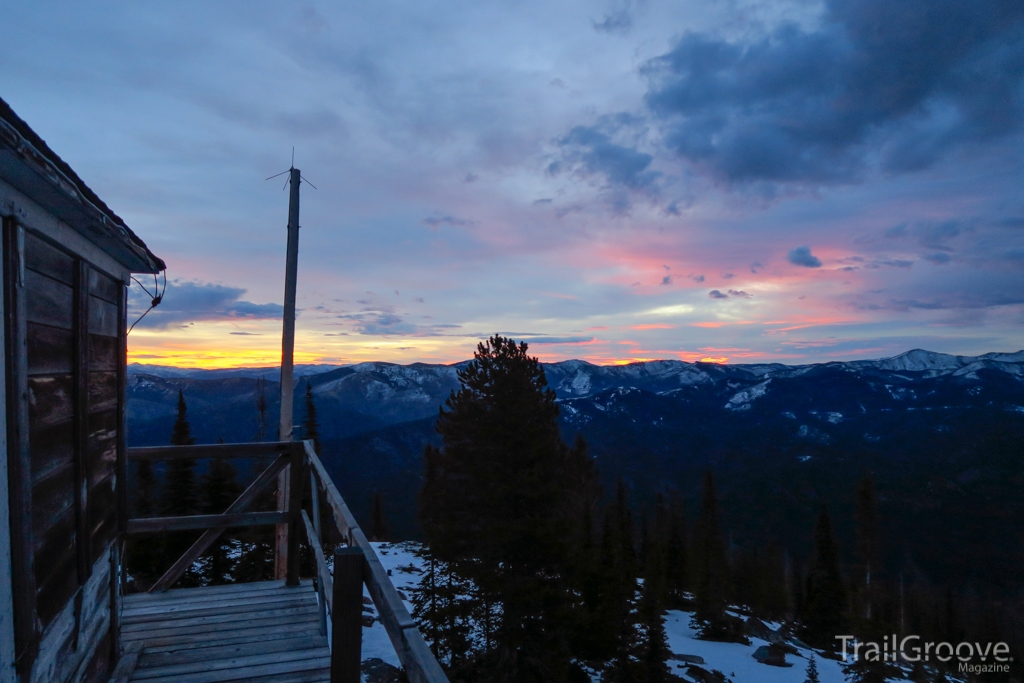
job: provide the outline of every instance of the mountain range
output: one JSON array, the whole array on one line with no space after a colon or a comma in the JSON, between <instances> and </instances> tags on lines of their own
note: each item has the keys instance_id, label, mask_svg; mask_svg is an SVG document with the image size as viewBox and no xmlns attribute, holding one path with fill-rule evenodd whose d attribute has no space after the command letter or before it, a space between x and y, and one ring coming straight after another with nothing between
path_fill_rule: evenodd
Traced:
<instances>
[{"instance_id":1,"label":"mountain range","mask_svg":"<svg viewBox=\"0 0 1024 683\"><path fill-rule=\"evenodd\" d=\"M558 396L564 438L570 443L578 434L586 438L607 492L622 478L639 508L659 493L679 494L695 509L699 480L707 468L717 472L724 522L734 544L780 542L798 557L808 553L812 520L822 505L830 508L847 551L851 551L853 490L861 476L872 475L878 488L887 568L894 572L918 571L934 582L965 581L996 590L1024 588L1024 495L1024 351L967 357L916 350L888 359L801 365L767 364L731 365L663 360L603 367L577 360L543 365L548 382ZM345 366L298 366L294 392L296 423L301 424L306 383L313 389L324 461L356 515L365 518L373 491L383 494L392 529L398 537L416 537L415 513L424 445L438 440L432 425L447 396L459 386L457 372L463 365L396 364L374 362ZM192 432L199 442L251 442L259 432L256 398L261 376L268 404L265 438L276 438L280 394L276 368L205 371L129 365L127 410L129 446L166 444L174 419L179 388L187 399Z\"/></svg>"}]
</instances>

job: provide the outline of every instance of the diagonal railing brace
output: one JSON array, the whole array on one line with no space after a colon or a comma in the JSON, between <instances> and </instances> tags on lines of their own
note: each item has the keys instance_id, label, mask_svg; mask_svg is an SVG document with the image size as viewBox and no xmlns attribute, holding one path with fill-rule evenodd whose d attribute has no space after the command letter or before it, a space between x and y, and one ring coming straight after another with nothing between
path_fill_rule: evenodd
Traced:
<instances>
[{"instance_id":1,"label":"diagonal railing brace","mask_svg":"<svg viewBox=\"0 0 1024 683\"><path fill-rule=\"evenodd\" d=\"M153 593L165 591L177 581L182 575L228 527L223 526L208 529L200 537L151 588L148 592ZM290 463L290 455L286 454L279 457L265 470L248 487L224 513L231 513L242 512L254 501L264 487L270 483Z\"/></svg>"}]
</instances>

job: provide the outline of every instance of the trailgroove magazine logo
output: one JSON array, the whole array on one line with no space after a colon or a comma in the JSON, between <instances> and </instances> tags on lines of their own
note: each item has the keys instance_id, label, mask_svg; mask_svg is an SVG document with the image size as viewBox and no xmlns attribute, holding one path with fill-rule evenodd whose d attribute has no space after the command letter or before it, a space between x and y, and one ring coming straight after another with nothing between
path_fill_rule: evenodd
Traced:
<instances>
[{"instance_id":1,"label":"trailgroove magazine logo","mask_svg":"<svg viewBox=\"0 0 1024 683\"><path fill-rule=\"evenodd\" d=\"M1011 664L1014 660L1010 653L1009 645L1004 642L991 643L965 642L958 643L922 641L918 635L909 635L900 640L895 635L883 637L881 644L873 641L861 641L851 635L834 636L841 641L841 657L844 662L855 662L861 659L871 662L934 662L947 663L956 659L959 673L1009 673Z\"/></svg>"}]
</instances>

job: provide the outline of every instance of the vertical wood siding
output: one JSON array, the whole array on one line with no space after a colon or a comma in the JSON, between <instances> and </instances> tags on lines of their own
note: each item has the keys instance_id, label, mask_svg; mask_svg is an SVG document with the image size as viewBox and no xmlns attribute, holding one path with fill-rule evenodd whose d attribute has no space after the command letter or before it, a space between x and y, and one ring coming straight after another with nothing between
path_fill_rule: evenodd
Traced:
<instances>
[{"instance_id":1,"label":"vertical wood siding","mask_svg":"<svg viewBox=\"0 0 1024 683\"><path fill-rule=\"evenodd\" d=\"M25 362L20 370L8 360L23 388L24 415L15 418L28 440L20 486L24 503L20 523L21 570L14 581L30 595L17 606L21 680L60 683L77 680L109 630L113 600L110 562L112 546L118 534L119 459L122 425L124 334L124 285L91 265L27 230L23 232L23 267L19 282L5 276L8 303L13 292L23 299L8 319L8 339L22 336ZM16 246L12 238L7 238L5 247Z\"/></svg>"}]
</instances>

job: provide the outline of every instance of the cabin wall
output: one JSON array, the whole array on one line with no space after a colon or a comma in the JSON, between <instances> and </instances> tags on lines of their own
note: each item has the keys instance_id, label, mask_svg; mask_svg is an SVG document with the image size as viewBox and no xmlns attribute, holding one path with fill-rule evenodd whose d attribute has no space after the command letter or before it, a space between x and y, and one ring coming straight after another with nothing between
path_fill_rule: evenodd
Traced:
<instances>
[{"instance_id":1,"label":"cabin wall","mask_svg":"<svg viewBox=\"0 0 1024 683\"><path fill-rule=\"evenodd\" d=\"M32 683L51 683L58 682L77 683L85 677L87 668L94 656L107 654L96 651L110 628L111 564L111 549L109 548L94 563L90 577L82 588L81 606L76 605L76 600L69 601L43 632L39 647L40 654L36 661L29 679ZM81 610L80 616L76 618L77 609Z\"/></svg>"},{"instance_id":2,"label":"cabin wall","mask_svg":"<svg viewBox=\"0 0 1024 683\"><path fill-rule=\"evenodd\" d=\"M11 537L8 483L6 377L6 364L0 363L0 402L0 464L0 683L12 683L16 680L15 663L15 644L13 595L11 553ZM6 357L4 334L0 334L0 358ZM5 312L4 299L0 295L0 320L4 320ZM3 273L4 259L0 258L0 283L4 282Z\"/></svg>"},{"instance_id":3,"label":"cabin wall","mask_svg":"<svg viewBox=\"0 0 1024 683\"><path fill-rule=\"evenodd\" d=\"M113 258L0 180L0 215L5 216L5 248L8 334L11 344L7 358L8 401L16 401L5 414L10 426L6 461L11 479L11 533L3 535L10 541L12 601L16 601L13 617L21 681L62 683L82 680L90 661L109 659L110 649L96 652L110 631L112 608L111 555L119 530L119 472L123 462L123 405L125 284L130 276Z\"/></svg>"}]
</instances>

